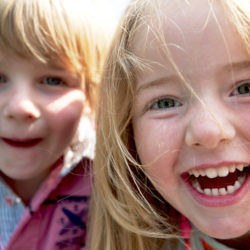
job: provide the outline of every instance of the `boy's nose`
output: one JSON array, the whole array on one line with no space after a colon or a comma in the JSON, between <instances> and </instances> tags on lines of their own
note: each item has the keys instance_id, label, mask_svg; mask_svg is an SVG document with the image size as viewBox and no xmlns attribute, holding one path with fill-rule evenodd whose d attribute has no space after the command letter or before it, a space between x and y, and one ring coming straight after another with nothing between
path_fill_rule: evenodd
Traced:
<instances>
[{"instance_id":1,"label":"boy's nose","mask_svg":"<svg viewBox=\"0 0 250 250\"><path fill-rule=\"evenodd\" d=\"M214 112L207 110L206 107L201 107L202 110L198 110L192 117L189 121L189 123L186 130L185 139L187 145L193 147L199 148L214 149L222 144L228 143L234 138L235 134L235 129L233 125L230 120L226 118L226 113L222 111L220 112L217 110Z\"/></svg>"},{"instance_id":2,"label":"boy's nose","mask_svg":"<svg viewBox=\"0 0 250 250\"><path fill-rule=\"evenodd\" d=\"M24 120L34 120L39 118L40 116L40 112L39 108L35 104L34 100L29 93L25 93L24 92L20 93L17 93L12 96L9 100L5 107L4 112L5 117L9 119Z\"/></svg>"}]
</instances>

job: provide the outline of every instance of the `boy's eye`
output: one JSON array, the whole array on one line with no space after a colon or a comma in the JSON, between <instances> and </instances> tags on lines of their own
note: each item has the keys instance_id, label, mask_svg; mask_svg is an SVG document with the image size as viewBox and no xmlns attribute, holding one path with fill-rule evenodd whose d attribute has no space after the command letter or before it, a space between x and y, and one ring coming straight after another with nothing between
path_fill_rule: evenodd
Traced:
<instances>
[{"instance_id":1,"label":"boy's eye","mask_svg":"<svg viewBox=\"0 0 250 250\"><path fill-rule=\"evenodd\" d=\"M41 80L43 81L40 83L45 84L52 86L61 86L65 85L65 83L61 78L57 77L47 77Z\"/></svg>"},{"instance_id":2,"label":"boy's eye","mask_svg":"<svg viewBox=\"0 0 250 250\"><path fill-rule=\"evenodd\" d=\"M177 101L171 98L162 98L153 103L150 107L150 109L156 110L157 109L167 109L176 107L181 106L180 102Z\"/></svg>"},{"instance_id":3,"label":"boy's eye","mask_svg":"<svg viewBox=\"0 0 250 250\"><path fill-rule=\"evenodd\" d=\"M7 80L5 76L4 75L0 75L0 83L6 83Z\"/></svg>"},{"instance_id":4,"label":"boy's eye","mask_svg":"<svg viewBox=\"0 0 250 250\"><path fill-rule=\"evenodd\" d=\"M233 94L236 95L243 95L250 94L250 81L245 83L244 83L236 88L236 89Z\"/></svg>"}]
</instances>

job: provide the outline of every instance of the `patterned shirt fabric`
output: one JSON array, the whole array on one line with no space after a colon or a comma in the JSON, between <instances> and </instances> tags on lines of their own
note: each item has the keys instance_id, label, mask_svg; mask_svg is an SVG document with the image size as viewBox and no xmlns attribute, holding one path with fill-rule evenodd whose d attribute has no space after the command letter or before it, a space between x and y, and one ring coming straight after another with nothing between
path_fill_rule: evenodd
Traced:
<instances>
[{"instance_id":1,"label":"patterned shirt fabric","mask_svg":"<svg viewBox=\"0 0 250 250\"><path fill-rule=\"evenodd\" d=\"M16 196L4 181L1 177L0 180L0 221L1 221L0 225L1 245L1 249L4 249L5 246L10 237L13 233L23 214L24 213L25 207L20 198Z\"/></svg>"}]
</instances>

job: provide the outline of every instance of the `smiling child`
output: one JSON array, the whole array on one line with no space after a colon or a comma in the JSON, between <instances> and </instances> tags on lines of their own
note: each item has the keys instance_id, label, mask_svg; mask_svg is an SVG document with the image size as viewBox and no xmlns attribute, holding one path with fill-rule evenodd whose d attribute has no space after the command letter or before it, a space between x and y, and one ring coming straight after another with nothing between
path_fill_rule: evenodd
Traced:
<instances>
[{"instance_id":1,"label":"smiling child","mask_svg":"<svg viewBox=\"0 0 250 250\"><path fill-rule=\"evenodd\" d=\"M96 235L99 227L98 237L93 237L91 242L92 250L101 249L124 249L128 250L163 249L182 249L186 247L193 249L248 249L250 245L249 235L250 225L250 182L249 175L250 153L250 36L250 1L220 0L216 1L202 0L194 0L150 1L140 0L131 2L125 13L115 37L105 68L101 90L98 122L96 159L95 164L95 194L93 198L92 223L92 235Z\"/></svg>"},{"instance_id":2,"label":"smiling child","mask_svg":"<svg viewBox=\"0 0 250 250\"><path fill-rule=\"evenodd\" d=\"M99 81L106 46L104 34L98 25L98 19L94 3L87 0L82 1L52 0L1 0L0 5L0 240L0 249L23 250L83 249L85 245L86 225L91 180L90 175L91 161L93 157L93 149L95 141L93 122L95 98L95 88Z\"/></svg>"}]
</instances>

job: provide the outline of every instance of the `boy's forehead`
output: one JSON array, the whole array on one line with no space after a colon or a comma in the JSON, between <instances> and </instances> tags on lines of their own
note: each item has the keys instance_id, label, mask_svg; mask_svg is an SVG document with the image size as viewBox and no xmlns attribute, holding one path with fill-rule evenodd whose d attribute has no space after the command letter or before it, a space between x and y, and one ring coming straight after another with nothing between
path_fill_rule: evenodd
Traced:
<instances>
[{"instance_id":1,"label":"boy's forehead","mask_svg":"<svg viewBox=\"0 0 250 250\"><path fill-rule=\"evenodd\" d=\"M5 52L2 48L2 50L0 50L0 65L5 67L8 68L10 63L14 61L17 61L21 60L25 62L25 61L30 63L31 66L35 69L39 68L40 70L47 69L53 70L56 71L69 71L61 62L60 60L53 59L49 60L46 62L41 61L34 57L23 54L19 54L9 49L5 49Z\"/></svg>"}]
</instances>

